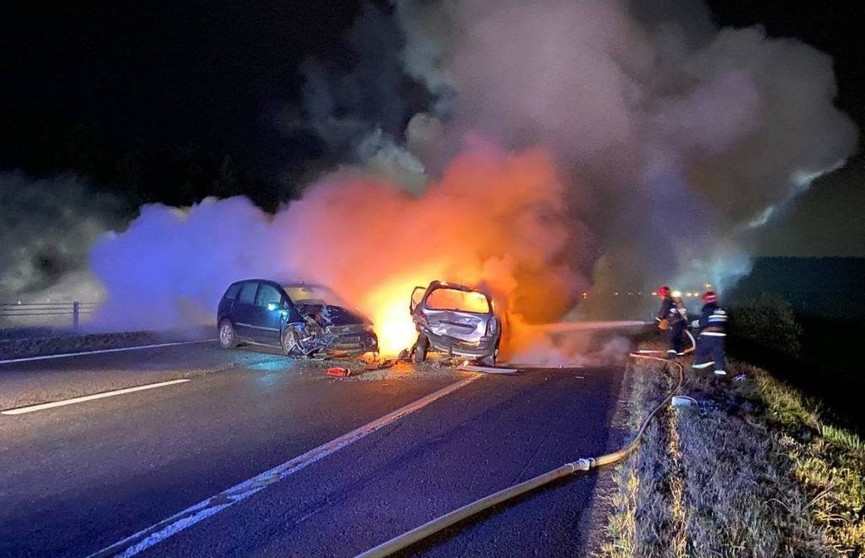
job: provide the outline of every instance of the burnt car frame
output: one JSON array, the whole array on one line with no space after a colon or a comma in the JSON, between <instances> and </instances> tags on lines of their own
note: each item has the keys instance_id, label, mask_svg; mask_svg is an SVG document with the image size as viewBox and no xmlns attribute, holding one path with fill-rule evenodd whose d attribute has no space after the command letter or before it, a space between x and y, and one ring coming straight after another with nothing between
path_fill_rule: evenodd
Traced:
<instances>
[{"instance_id":1,"label":"burnt car frame","mask_svg":"<svg viewBox=\"0 0 865 558\"><path fill-rule=\"evenodd\" d=\"M412 349L412 357L415 362L424 362L429 351L435 351L480 362L485 365L495 366L503 333L501 323L495 314L492 299L488 294L467 286L443 281L433 281L426 287L414 287L409 308L419 338Z\"/></svg>"},{"instance_id":2,"label":"burnt car frame","mask_svg":"<svg viewBox=\"0 0 865 558\"><path fill-rule=\"evenodd\" d=\"M240 342L280 347L287 356L298 357L347 355L355 356L378 351L378 341L371 321L361 313L351 308L332 290L322 285L299 283L285 283L264 279L248 279L232 283L225 292L218 306L217 319L218 340L221 347L226 349L235 348Z\"/></svg>"}]
</instances>

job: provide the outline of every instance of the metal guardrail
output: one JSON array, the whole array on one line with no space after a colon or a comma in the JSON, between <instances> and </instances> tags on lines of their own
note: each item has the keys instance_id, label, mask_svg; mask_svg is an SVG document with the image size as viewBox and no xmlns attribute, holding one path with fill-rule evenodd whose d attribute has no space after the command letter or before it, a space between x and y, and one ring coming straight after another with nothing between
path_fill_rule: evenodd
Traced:
<instances>
[{"instance_id":1,"label":"metal guardrail","mask_svg":"<svg viewBox=\"0 0 865 558\"><path fill-rule=\"evenodd\" d=\"M94 302L88 302L72 301L74 302L24 303L0 303L0 322L8 321L34 323L41 325L66 326L71 325L74 330L78 330L83 315L92 314L96 309L98 304ZM69 320L58 320L57 317L68 317Z\"/></svg>"}]
</instances>

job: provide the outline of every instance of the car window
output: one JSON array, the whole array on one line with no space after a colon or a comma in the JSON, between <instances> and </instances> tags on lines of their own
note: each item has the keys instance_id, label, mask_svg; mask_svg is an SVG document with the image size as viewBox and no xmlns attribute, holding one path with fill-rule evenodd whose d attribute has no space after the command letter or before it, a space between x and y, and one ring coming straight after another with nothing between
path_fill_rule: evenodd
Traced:
<instances>
[{"instance_id":1,"label":"car window","mask_svg":"<svg viewBox=\"0 0 865 558\"><path fill-rule=\"evenodd\" d=\"M255 295L258 285L256 282L247 282L243 283L238 297L238 301L242 303L249 304L253 304L255 297Z\"/></svg>"},{"instance_id":2,"label":"car window","mask_svg":"<svg viewBox=\"0 0 865 558\"><path fill-rule=\"evenodd\" d=\"M259 289L256 300L256 306L266 307L267 305L272 303L277 304L281 301L282 295L278 289L271 285L262 283Z\"/></svg>"},{"instance_id":3,"label":"car window","mask_svg":"<svg viewBox=\"0 0 865 558\"><path fill-rule=\"evenodd\" d=\"M230 286L225 293L224 298L228 300L232 300L236 299L241 287L241 283L235 283Z\"/></svg>"},{"instance_id":4,"label":"car window","mask_svg":"<svg viewBox=\"0 0 865 558\"><path fill-rule=\"evenodd\" d=\"M283 287L293 303L299 305L324 304L337 306L348 307L348 304L332 290L322 285L283 285Z\"/></svg>"},{"instance_id":5,"label":"car window","mask_svg":"<svg viewBox=\"0 0 865 558\"><path fill-rule=\"evenodd\" d=\"M419 304L422 299L424 294L425 294L426 288L421 286L416 286L413 291L411 298L411 302L415 305Z\"/></svg>"},{"instance_id":6,"label":"car window","mask_svg":"<svg viewBox=\"0 0 865 558\"><path fill-rule=\"evenodd\" d=\"M426 300L426 306L432 310L452 310L479 313L490 313L490 306L487 297L482 293L474 291L469 292L456 289L444 288L440 288L430 292Z\"/></svg>"}]
</instances>

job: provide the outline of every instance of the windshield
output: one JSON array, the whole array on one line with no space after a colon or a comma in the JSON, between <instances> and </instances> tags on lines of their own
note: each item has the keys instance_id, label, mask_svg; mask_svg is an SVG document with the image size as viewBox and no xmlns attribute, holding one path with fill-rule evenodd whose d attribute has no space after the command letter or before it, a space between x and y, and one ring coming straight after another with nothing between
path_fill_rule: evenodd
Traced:
<instances>
[{"instance_id":1,"label":"windshield","mask_svg":"<svg viewBox=\"0 0 865 558\"><path fill-rule=\"evenodd\" d=\"M282 286L294 304L300 305L331 305L335 306L348 307L347 303L333 291L325 286L317 285L288 285Z\"/></svg>"},{"instance_id":2,"label":"windshield","mask_svg":"<svg viewBox=\"0 0 865 558\"><path fill-rule=\"evenodd\" d=\"M451 310L475 313L490 313L491 311L488 298L482 293L475 291L465 291L447 288L439 288L429 293L426 302L426 306L432 310Z\"/></svg>"}]
</instances>

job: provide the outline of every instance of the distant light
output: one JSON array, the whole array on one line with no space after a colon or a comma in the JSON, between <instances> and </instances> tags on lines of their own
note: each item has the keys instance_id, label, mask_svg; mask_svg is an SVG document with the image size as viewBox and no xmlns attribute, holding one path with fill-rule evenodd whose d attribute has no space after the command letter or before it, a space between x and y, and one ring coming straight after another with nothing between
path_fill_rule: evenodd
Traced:
<instances>
[{"instance_id":1,"label":"distant light","mask_svg":"<svg viewBox=\"0 0 865 558\"><path fill-rule=\"evenodd\" d=\"M658 295L657 291L653 291L651 294L653 295L651 296L658 296Z\"/></svg>"},{"instance_id":2,"label":"distant light","mask_svg":"<svg viewBox=\"0 0 865 558\"><path fill-rule=\"evenodd\" d=\"M614 292L614 296L619 296L619 292Z\"/></svg>"},{"instance_id":3,"label":"distant light","mask_svg":"<svg viewBox=\"0 0 865 558\"><path fill-rule=\"evenodd\" d=\"M681 298L682 296L682 292L677 290L671 293L672 297L677 298Z\"/></svg>"}]
</instances>

